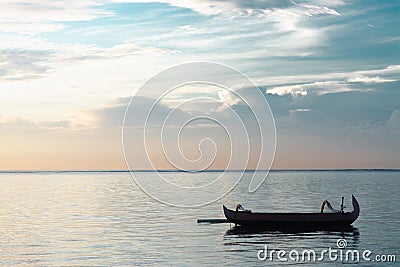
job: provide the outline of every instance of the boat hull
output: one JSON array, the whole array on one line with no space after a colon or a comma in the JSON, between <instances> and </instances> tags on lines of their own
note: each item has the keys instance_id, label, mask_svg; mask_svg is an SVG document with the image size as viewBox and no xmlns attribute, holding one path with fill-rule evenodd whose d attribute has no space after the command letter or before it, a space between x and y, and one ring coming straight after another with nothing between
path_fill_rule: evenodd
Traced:
<instances>
[{"instance_id":1,"label":"boat hull","mask_svg":"<svg viewBox=\"0 0 400 267\"><path fill-rule=\"evenodd\" d=\"M300 228L316 228L343 227L351 225L359 216L359 206L357 201L354 196L352 196L353 210L352 212L342 213L251 213L231 210L223 206L225 216L229 222L248 227L283 228L293 227Z\"/></svg>"}]
</instances>

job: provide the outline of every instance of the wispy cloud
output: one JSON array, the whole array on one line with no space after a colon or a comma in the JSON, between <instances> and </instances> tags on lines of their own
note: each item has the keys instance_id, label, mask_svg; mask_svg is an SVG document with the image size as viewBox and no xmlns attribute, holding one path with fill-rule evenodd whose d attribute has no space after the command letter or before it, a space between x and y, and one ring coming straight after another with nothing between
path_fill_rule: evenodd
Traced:
<instances>
[{"instance_id":1,"label":"wispy cloud","mask_svg":"<svg viewBox=\"0 0 400 267\"><path fill-rule=\"evenodd\" d=\"M231 1L209 0L201 0L203 1L193 0L182 1L174 0L159 0L158 2L166 3L173 6L190 9L196 12L206 15L214 15L235 16L246 15L261 14L266 10L292 8L296 8L297 11L311 16L317 14L325 14L338 15L340 14L331 7L344 5L345 2L341 1L308 1L305 3L298 4L290 0L265 0L245 1L235 0ZM111 1L120 3L127 2L155 2L151 0L113 0Z\"/></svg>"},{"instance_id":2,"label":"wispy cloud","mask_svg":"<svg viewBox=\"0 0 400 267\"><path fill-rule=\"evenodd\" d=\"M59 23L36 21L38 22L22 21L11 21L8 20L4 21L0 21L0 27L2 32L17 33L25 35L35 35L39 33L49 32L53 32L62 30L65 26L63 24Z\"/></svg>"},{"instance_id":3,"label":"wispy cloud","mask_svg":"<svg viewBox=\"0 0 400 267\"><path fill-rule=\"evenodd\" d=\"M280 0L254 1L241 1L237 0L231 1L205 0L200 1L196 0L181 1L177 0L159 0L158 2L166 3L173 6L190 9L196 12L206 15L217 15L222 13L239 14L249 13L255 10L266 8L286 7L293 4L288 0L278 1ZM118 3L127 2L155 2L152 0L111 0L114 2L120 2Z\"/></svg>"},{"instance_id":4,"label":"wispy cloud","mask_svg":"<svg viewBox=\"0 0 400 267\"><path fill-rule=\"evenodd\" d=\"M400 80L400 65L391 65L386 67L378 69L362 70L355 70L347 72L331 72L315 74L310 73L310 74L295 75L277 76L264 78L259 80L258 82L262 87L266 84L274 84L277 86L267 86L269 91L273 89L275 93L278 93L280 87L282 87L282 93L288 90L287 94L291 92L289 89L294 87L298 89L305 85L311 85L311 87L318 85L328 87L332 83L334 88L337 85L347 85L351 86L351 83L366 83L364 84L383 83L394 82Z\"/></svg>"},{"instance_id":5,"label":"wispy cloud","mask_svg":"<svg viewBox=\"0 0 400 267\"><path fill-rule=\"evenodd\" d=\"M75 21L90 20L107 15L112 15L112 12L99 8L104 2L89 0L75 0L69 1L67 5L63 1L43 0L19 1L6 0L2 2L1 17L1 21L14 22L30 22L53 21L65 22L66 21Z\"/></svg>"},{"instance_id":6,"label":"wispy cloud","mask_svg":"<svg viewBox=\"0 0 400 267\"><path fill-rule=\"evenodd\" d=\"M53 69L70 64L79 63L90 60L101 60L105 61L111 59L136 55L163 55L179 53L179 51L169 49L136 44L138 43L126 43L113 46L109 48L98 47L93 45L77 44L69 44L61 45L49 42L41 38L36 37L18 36L3 36L4 40L0 45L0 80L23 80L43 77L48 75Z\"/></svg>"},{"instance_id":7,"label":"wispy cloud","mask_svg":"<svg viewBox=\"0 0 400 267\"><path fill-rule=\"evenodd\" d=\"M364 92L371 91L373 87L368 87L358 86L359 83L364 84L388 83L398 81L400 78L400 68L397 66L391 66L381 69L361 71L357 71L345 73L331 73L310 77L311 80L316 79L320 81L306 83L277 86L266 89L266 92L270 94L283 95L290 94L296 96L305 96L308 94L312 94L321 95L331 93L337 93L353 91L357 91ZM368 76L365 74L374 75L379 74L383 76ZM333 80L320 80L324 78L328 78Z\"/></svg>"}]
</instances>

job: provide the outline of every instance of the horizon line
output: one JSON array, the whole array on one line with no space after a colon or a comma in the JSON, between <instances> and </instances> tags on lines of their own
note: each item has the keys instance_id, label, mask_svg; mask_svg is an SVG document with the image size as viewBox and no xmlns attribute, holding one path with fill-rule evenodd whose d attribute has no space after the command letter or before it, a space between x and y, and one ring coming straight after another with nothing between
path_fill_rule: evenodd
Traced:
<instances>
[{"instance_id":1,"label":"horizon line","mask_svg":"<svg viewBox=\"0 0 400 267\"><path fill-rule=\"evenodd\" d=\"M148 169L134 170L108 169L110 170L82 169L67 169L65 170L0 170L0 173L79 173L77 172L84 173L128 173L133 172L137 173L140 172L185 172L189 173L208 172L242 172L244 170L233 169L227 170L219 169L199 171L193 170L187 170L165 169L160 169L154 170ZM258 170L256 171L280 172L298 172L305 171L303 172L318 171L379 171L400 171L400 168L339 168L323 169L314 168L310 169L277 169L265 170L267 169ZM257 170L253 169L247 169L243 172L252 172Z\"/></svg>"}]
</instances>

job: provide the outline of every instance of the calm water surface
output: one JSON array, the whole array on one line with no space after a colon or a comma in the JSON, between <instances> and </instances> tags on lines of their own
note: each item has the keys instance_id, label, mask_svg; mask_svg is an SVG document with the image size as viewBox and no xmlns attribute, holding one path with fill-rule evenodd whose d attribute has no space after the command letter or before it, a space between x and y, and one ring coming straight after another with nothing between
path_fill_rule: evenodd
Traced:
<instances>
[{"instance_id":1,"label":"calm water surface","mask_svg":"<svg viewBox=\"0 0 400 267\"><path fill-rule=\"evenodd\" d=\"M319 251L330 247L335 248L337 239L346 238L348 249L371 250L374 254L395 255L400 262L400 171L278 171L272 172L259 190L251 195L246 191L250 180L246 176L234 190L219 201L205 207L194 209L175 208L163 205L144 194L130 179L129 173L51 173L0 173L0 266L136 266L140 265L159 266L252 266L283 265L278 261L259 261L256 253L266 245L271 249L297 250L312 249ZM257 232L243 231L228 224L196 224L197 218L223 218L222 203L232 208L238 203L253 210L262 211L291 211L318 212L322 201L327 198L337 208L340 204L340 197L345 196L348 210L352 209L350 201L351 193L360 201L361 215L350 230L343 231L281 232L271 231ZM193 186L214 179L218 173L189 174L185 173L167 173L168 179L174 183ZM319 265L343 265L340 261L332 262L327 258L324 262L286 262L286 264ZM372 265L364 262L357 265ZM396 262L385 264L395 266Z\"/></svg>"}]
</instances>

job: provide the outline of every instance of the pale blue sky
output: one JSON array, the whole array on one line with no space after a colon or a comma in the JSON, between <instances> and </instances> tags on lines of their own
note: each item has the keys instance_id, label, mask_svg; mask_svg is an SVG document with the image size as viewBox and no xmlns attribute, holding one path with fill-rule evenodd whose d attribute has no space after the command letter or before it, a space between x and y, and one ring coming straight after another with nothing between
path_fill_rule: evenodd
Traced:
<instances>
[{"instance_id":1,"label":"pale blue sky","mask_svg":"<svg viewBox=\"0 0 400 267\"><path fill-rule=\"evenodd\" d=\"M192 61L211 61L230 65L248 75L260 88L271 106L276 121L278 140L275 168L400 168L400 18L400 3L396 1L347 1L343 0L323 1L259 1L177 0L143 1L126 0L72 1L33 0L29 1L3 1L0 16L0 169L92 169L123 168L120 140L120 125L125 107L130 96L152 75L170 66Z\"/></svg>"}]
</instances>

